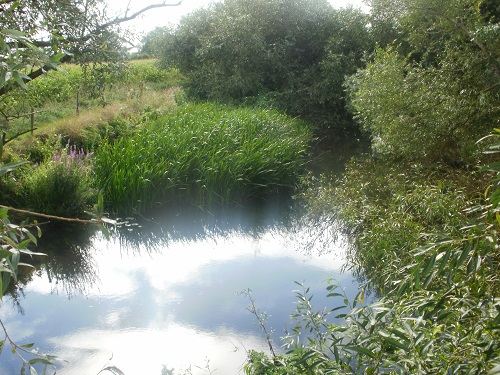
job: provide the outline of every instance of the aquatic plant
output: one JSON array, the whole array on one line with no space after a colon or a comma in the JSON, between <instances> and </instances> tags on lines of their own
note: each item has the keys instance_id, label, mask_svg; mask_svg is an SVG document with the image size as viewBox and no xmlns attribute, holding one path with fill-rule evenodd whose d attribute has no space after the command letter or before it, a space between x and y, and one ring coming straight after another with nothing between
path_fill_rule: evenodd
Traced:
<instances>
[{"instance_id":1,"label":"aquatic plant","mask_svg":"<svg viewBox=\"0 0 500 375\"><path fill-rule=\"evenodd\" d=\"M167 114L147 119L136 135L100 145L95 160L94 169L98 185L103 189L106 203L115 211L136 211L143 212L154 207L170 204L186 203L194 205L227 204L241 203L254 199L262 199L276 192L292 188L303 170L310 133L305 125L275 111L227 107L214 104L188 104Z\"/></svg>"}]
</instances>

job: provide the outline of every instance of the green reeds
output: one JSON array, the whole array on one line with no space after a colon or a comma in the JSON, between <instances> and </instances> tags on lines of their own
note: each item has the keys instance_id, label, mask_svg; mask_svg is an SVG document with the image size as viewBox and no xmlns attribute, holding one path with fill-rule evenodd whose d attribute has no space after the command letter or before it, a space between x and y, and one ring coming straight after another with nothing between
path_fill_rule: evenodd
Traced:
<instances>
[{"instance_id":1,"label":"green reeds","mask_svg":"<svg viewBox=\"0 0 500 375\"><path fill-rule=\"evenodd\" d=\"M132 137L100 145L94 164L96 177L105 195L105 199L111 210L123 212L144 212L151 208L169 204L187 203L193 205L229 204L240 203L252 199L262 199L276 191L293 187L304 168L306 150L311 134L305 125L274 111L227 107L214 104L188 104L170 113L144 123L138 133Z\"/></svg>"}]
</instances>

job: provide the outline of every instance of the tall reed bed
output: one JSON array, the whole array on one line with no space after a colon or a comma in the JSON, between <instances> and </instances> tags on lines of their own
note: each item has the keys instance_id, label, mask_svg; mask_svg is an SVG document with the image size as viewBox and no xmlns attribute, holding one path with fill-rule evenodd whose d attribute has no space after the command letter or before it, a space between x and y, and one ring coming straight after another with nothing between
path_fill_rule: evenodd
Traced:
<instances>
[{"instance_id":1,"label":"tall reed bed","mask_svg":"<svg viewBox=\"0 0 500 375\"><path fill-rule=\"evenodd\" d=\"M161 205L185 203L193 205L232 204L255 199L262 199L274 192L292 188L304 168L306 152L311 133L304 124L274 111L224 107L216 104L189 104L144 123L136 135L110 143L106 142L100 146L94 162L95 175L104 192L106 201L114 211L127 212L135 211L142 212Z\"/></svg>"}]
</instances>

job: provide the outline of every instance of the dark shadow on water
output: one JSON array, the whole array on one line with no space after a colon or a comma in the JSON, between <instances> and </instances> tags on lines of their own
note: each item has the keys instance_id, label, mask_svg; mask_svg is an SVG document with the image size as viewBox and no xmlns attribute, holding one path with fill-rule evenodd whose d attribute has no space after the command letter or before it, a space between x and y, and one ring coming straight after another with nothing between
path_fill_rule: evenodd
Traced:
<instances>
[{"instance_id":1,"label":"dark shadow on water","mask_svg":"<svg viewBox=\"0 0 500 375\"><path fill-rule=\"evenodd\" d=\"M120 241L124 248L152 252L158 251L172 242L189 242L226 236L237 232L249 234L258 238L263 234L274 228L286 228L291 226L293 222L294 211L292 208L293 202L290 198L269 200L265 202L256 202L246 207L215 207L208 209L189 206L165 207L150 214L149 217L117 218L118 223L116 227L111 228L112 235Z\"/></svg>"}]
</instances>

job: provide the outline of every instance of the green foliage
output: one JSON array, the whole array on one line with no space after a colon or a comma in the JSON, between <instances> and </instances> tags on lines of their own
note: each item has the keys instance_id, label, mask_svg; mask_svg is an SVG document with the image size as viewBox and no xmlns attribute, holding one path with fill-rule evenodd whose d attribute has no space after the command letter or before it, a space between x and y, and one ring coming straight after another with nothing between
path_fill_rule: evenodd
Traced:
<instances>
[{"instance_id":1,"label":"green foliage","mask_svg":"<svg viewBox=\"0 0 500 375\"><path fill-rule=\"evenodd\" d=\"M118 139L112 143L105 142L99 146L94 165L96 177L103 190L106 202L115 211L134 211L143 212L157 206L184 202L196 205L209 205L213 203L230 204L251 199L261 199L278 190L291 188L303 169L305 153L310 134L303 124L272 111L225 107L213 104L190 104L156 118L152 117L143 124L137 134L129 138Z\"/></svg>"},{"instance_id":2,"label":"green foliage","mask_svg":"<svg viewBox=\"0 0 500 375\"><path fill-rule=\"evenodd\" d=\"M276 106L293 116L299 115L313 120L319 126L348 127L352 122L345 105L342 84L346 75L353 74L362 64L363 52L372 48L365 15L353 9L334 10L326 0L265 1L261 0L246 1L233 0L215 4L208 8L199 10L184 18L177 29L166 30L159 36L155 34L155 38L162 38L160 59L163 65L176 67L189 78L191 93L204 99L252 102L266 100L268 105Z\"/></svg>"},{"instance_id":3,"label":"green foliage","mask_svg":"<svg viewBox=\"0 0 500 375\"><path fill-rule=\"evenodd\" d=\"M29 82L27 86L28 90L23 94L27 96L31 106L35 107L39 107L48 102L64 102L70 100L74 100L75 96L78 91L79 82L82 78L81 69L75 65L64 65L60 70L47 72L45 76L39 79Z\"/></svg>"},{"instance_id":4,"label":"green foliage","mask_svg":"<svg viewBox=\"0 0 500 375\"><path fill-rule=\"evenodd\" d=\"M318 364L315 366L310 362L306 356L301 353L296 353L289 355L279 355L273 360L263 353L251 350L248 353L247 361L244 366L244 373L247 375L281 375L328 374L335 375L341 373L335 364L330 363L330 368L326 369Z\"/></svg>"},{"instance_id":5,"label":"green foliage","mask_svg":"<svg viewBox=\"0 0 500 375\"><path fill-rule=\"evenodd\" d=\"M172 32L172 27L162 26L161 27L157 27L148 33L142 40L140 52L143 56L150 58L152 57L159 58L161 54L162 46L165 40Z\"/></svg>"},{"instance_id":6,"label":"green foliage","mask_svg":"<svg viewBox=\"0 0 500 375\"><path fill-rule=\"evenodd\" d=\"M177 86L184 82L184 79L177 69L166 70L161 69L157 60L149 59L151 60L136 60L129 63L128 72L132 82L162 83L168 86Z\"/></svg>"},{"instance_id":7,"label":"green foliage","mask_svg":"<svg viewBox=\"0 0 500 375\"><path fill-rule=\"evenodd\" d=\"M2 69L0 69L0 85L1 95L5 94L14 87L25 87L25 82L38 77L45 72L51 69L56 69L59 63L70 56L85 64L90 61L112 61L123 52L120 39L114 27L116 23L111 22L103 9L99 0L50 1L43 0L35 1L20 0L4 2L0 13L0 23L2 27L0 34L0 44Z\"/></svg>"},{"instance_id":8,"label":"green foliage","mask_svg":"<svg viewBox=\"0 0 500 375\"><path fill-rule=\"evenodd\" d=\"M370 374L391 373L405 374L422 373L494 373L500 361L500 280L498 276L500 257L498 242L500 187L500 164L496 161L481 169L491 183L483 195L471 200L473 190L485 184L477 174L466 188L459 188L467 177L435 168L434 172L415 166L402 168L359 160L348 165L346 176L310 198L313 205L336 212L354 246L350 253L354 266L366 273L369 282L384 293L380 300L370 305L365 305L365 291L361 290L351 303L338 284L327 286L328 295L337 301L325 309L315 312L309 290L302 285L297 292L296 324L286 340L293 355L306 352L308 360L324 364L336 362L345 372ZM498 158L500 129L491 136L496 140L489 153ZM299 336L308 330L308 342L300 343ZM443 178L434 183L437 173Z\"/></svg>"},{"instance_id":9,"label":"green foliage","mask_svg":"<svg viewBox=\"0 0 500 375\"><path fill-rule=\"evenodd\" d=\"M321 188L309 190L305 195L312 210L333 213L342 223L342 229L352 240L349 252L349 267L357 276L370 282L376 290L383 291L399 280L406 271L404 267L413 261L412 250L429 242L435 241L442 236L458 236L461 232L461 228L469 224L470 216L464 209L474 204L475 191L486 184L479 179L471 180L469 171L449 169L442 166L437 168L414 164L397 165L363 156L353 159L348 163L345 174L334 182L325 178L319 182Z\"/></svg>"},{"instance_id":10,"label":"green foliage","mask_svg":"<svg viewBox=\"0 0 500 375\"><path fill-rule=\"evenodd\" d=\"M32 79L26 73L31 66L44 65L51 68L55 68L63 55L56 54L50 57L45 54L42 48L35 45L30 31L24 31L19 29L10 22L6 21L15 13L18 12L19 2L13 2L10 6L6 5L4 9L0 12L0 20L2 27L0 34L0 49L2 52L0 74L0 89L7 87L17 87L26 88L26 82Z\"/></svg>"},{"instance_id":11,"label":"green foliage","mask_svg":"<svg viewBox=\"0 0 500 375\"><path fill-rule=\"evenodd\" d=\"M474 162L477 152L475 141L499 124L500 112L500 86L496 83L500 78L500 27L490 19L484 17L476 4L466 0L455 0L452 7L448 1L408 0L397 2L378 0L373 2L375 6L374 17L380 20L390 20L400 37L392 46L377 50L372 61L349 81L349 89L358 119L373 138L373 146L376 151L393 157L413 160L444 161L452 165Z\"/></svg>"},{"instance_id":12,"label":"green foliage","mask_svg":"<svg viewBox=\"0 0 500 375\"><path fill-rule=\"evenodd\" d=\"M23 183L26 204L34 211L65 217L76 217L84 212L84 211L95 198L95 191L92 186L91 169L91 154L68 144L66 147L53 154L52 159L35 166L26 171Z\"/></svg>"}]
</instances>

